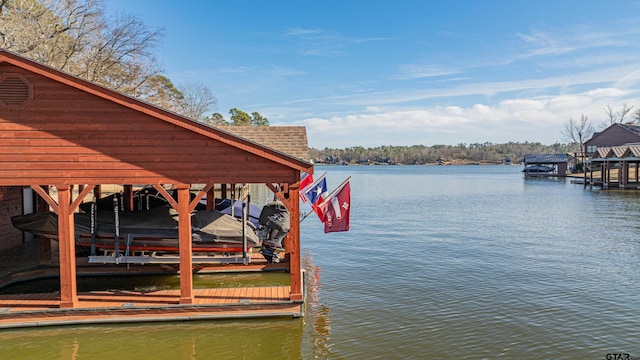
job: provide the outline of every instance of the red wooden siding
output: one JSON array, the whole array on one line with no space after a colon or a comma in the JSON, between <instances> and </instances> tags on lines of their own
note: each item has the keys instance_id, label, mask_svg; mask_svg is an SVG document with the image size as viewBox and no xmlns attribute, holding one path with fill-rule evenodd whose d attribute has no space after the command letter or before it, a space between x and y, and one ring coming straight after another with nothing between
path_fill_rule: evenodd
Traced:
<instances>
[{"instance_id":1,"label":"red wooden siding","mask_svg":"<svg viewBox=\"0 0 640 360\"><path fill-rule=\"evenodd\" d=\"M0 110L0 183L12 185L39 184L130 184L134 178L136 183L198 183L281 182L292 183L296 181L297 171L289 167L164 121L11 65L3 62L0 66L0 73L19 73L33 85L33 100L24 108L17 110L7 108Z\"/></svg>"}]
</instances>

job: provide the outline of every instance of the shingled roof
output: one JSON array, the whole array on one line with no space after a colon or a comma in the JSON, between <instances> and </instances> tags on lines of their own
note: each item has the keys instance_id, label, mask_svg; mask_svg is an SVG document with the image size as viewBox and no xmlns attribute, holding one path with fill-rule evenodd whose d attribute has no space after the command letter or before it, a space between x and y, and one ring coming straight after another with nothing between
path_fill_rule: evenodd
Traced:
<instances>
[{"instance_id":1,"label":"shingled roof","mask_svg":"<svg viewBox=\"0 0 640 360\"><path fill-rule=\"evenodd\" d=\"M216 128L272 149L307 162L310 162L310 157L306 132L306 128L302 126L218 126Z\"/></svg>"},{"instance_id":2,"label":"shingled roof","mask_svg":"<svg viewBox=\"0 0 640 360\"><path fill-rule=\"evenodd\" d=\"M548 164L565 163L569 160L566 154L525 154L524 159L524 164Z\"/></svg>"}]
</instances>

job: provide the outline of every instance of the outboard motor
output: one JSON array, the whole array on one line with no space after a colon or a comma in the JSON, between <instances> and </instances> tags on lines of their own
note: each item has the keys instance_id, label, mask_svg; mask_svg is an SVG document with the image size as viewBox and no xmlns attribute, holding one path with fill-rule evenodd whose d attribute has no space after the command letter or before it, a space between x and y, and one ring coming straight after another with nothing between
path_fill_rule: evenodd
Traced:
<instances>
[{"instance_id":1,"label":"outboard motor","mask_svg":"<svg viewBox=\"0 0 640 360\"><path fill-rule=\"evenodd\" d=\"M290 230L290 214L287 208L281 202L277 201L263 206L259 219L260 228L258 230L258 235L262 241L262 246L260 252L269 263L278 263L280 259L278 254L285 251L282 245L282 241Z\"/></svg>"}]
</instances>

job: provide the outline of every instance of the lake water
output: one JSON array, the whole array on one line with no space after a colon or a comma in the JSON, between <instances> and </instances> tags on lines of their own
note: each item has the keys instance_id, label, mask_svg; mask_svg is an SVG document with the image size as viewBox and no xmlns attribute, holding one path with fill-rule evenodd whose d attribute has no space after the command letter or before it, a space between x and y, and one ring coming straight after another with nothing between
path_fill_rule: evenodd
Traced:
<instances>
[{"instance_id":1,"label":"lake water","mask_svg":"<svg viewBox=\"0 0 640 360\"><path fill-rule=\"evenodd\" d=\"M311 295L305 319L253 320L80 327L0 331L0 356L5 359L413 359L605 359L608 353L627 353L640 358L640 192L586 189L567 180L523 179L520 166L415 166L317 167L316 174L326 172L330 186L336 186L348 176L352 176L351 231L324 235L321 223L312 215L301 224L304 263L311 275Z\"/></svg>"}]
</instances>

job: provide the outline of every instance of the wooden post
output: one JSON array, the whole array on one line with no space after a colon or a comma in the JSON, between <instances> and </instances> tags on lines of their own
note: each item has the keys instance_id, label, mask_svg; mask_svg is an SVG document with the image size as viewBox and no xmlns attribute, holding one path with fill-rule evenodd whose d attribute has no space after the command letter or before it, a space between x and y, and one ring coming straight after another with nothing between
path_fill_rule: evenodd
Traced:
<instances>
[{"instance_id":1,"label":"wooden post","mask_svg":"<svg viewBox=\"0 0 640 360\"><path fill-rule=\"evenodd\" d=\"M285 246L289 255L290 286L291 286L290 300L295 301L303 301L302 287L300 243L300 211L299 188L299 182L288 186L291 225Z\"/></svg>"},{"instance_id":2,"label":"wooden post","mask_svg":"<svg viewBox=\"0 0 640 360\"><path fill-rule=\"evenodd\" d=\"M137 210L138 209L134 209L133 190L133 186L131 185L124 185L123 188L123 201L125 210L129 212Z\"/></svg>"},{"instance_id":3,"label":"wooden post","mask_svg":"<svg viewBox=\"0 0 640 360\"><path fill-rule=\"evenodd\" d=\"M180 184L175 187L178 194L178 207L179 239L180 275L180 304L193 304L194 300L193 295L193 278L192 273L193 269L192 258L192 248L191 215L189 210L190 198L189 185L185 184Z\"/></svg>"},{"instance_id":4,"label":"wooden post","mask_svg":"<svg viewBox=\"0 0 640 360\"><path fill-rule=\"evenodd\" d=\"M207 192L206 209L209 210L214 210L215 208L215 186L214 186Z\"/></svg>"},{"instance_id":5,"label":"wooden post","mask_svg":"<svg viewBox=\"0 0 640 360\"><path fill-rule=\"evenodd\" d=\"M96 185L93 190L94 195L97 200L99 200L101 197L102 193L101 189L101 185Z\"/></svg>"},{"instance_id":6,"label":"wooden post","mask_svg":"<svg viewBox=\"0 0 640 360\"><path fill-rule=\"evenodd\" d=\"M39 241L39 264L51 264L52 258L51 239L43 237L37 237ZM43 212L49 210L49 206L47 202L40 196L36 192L32 190L34 195L36 199L35 206L35 212ZM44 191L48 193L49 191L49 186L40 186Z\"/></svg>"},{"instance_id":7,"label":"wooden post","mask_svg":"<svg viewBox=\"0 0 640 360\"><path fill-rule=\"evenodd\" d=\"M75 252L74 229L74 215L71 209L71 187L67 185L56 186L58 193L58 221L60 284L60 308L73 308L78 306L76 280L76 265Z\"/></svg>"}]
</instances>

